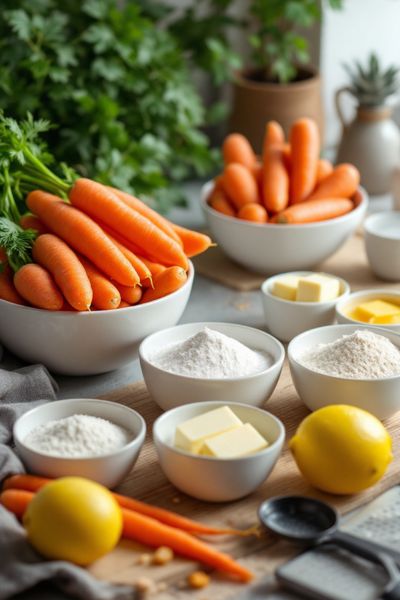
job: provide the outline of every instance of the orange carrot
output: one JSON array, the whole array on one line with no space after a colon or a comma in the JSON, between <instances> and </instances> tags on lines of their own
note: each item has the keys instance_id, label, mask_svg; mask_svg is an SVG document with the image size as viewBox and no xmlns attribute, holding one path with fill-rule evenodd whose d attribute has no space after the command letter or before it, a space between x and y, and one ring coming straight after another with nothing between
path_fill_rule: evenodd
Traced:
<instances>
[{"instance_id":1,"label":"orange carrot","mask_svg":"<svg viewBox=\"0 0 400 600\"><path fill-rule=\"evenodd\" d=\"M74 184L70 191L69 195L72 205L104 223L146 251L150 251L153 256L166 264L182 266L186 270L188 266L188 261L179 244L161 230L151 221L135 210L126 205L115 193L101 184L85 178L80 178Z\"/></svg>"},{"instance_id":2,"label":"orange carrot","mask_svg":"<svg viewBox=\"0 0 400 600\"><path fill-rule=\"evenodd\" d=\"M291 151L290 144L285 142L282 146L282 159L285 167L288 173L290 173L291 167Z\"/></svg>"},{"instance_id":3,"label":"orange carrot","mask_svg":"<svg viewBox=\"0 0 400 600\"><path fill-rule=\"evenodd\" d=\"M12 272L9 266L3 262L2 265L2 271L0 271L0 299L5 300L12 303L24 305L25 303L22 297L18 293L14 285L13 281Z\"/></svg>"},{"instance_id":4,"label":"orange carrot","mask_svg":"<svg viewBox=\"0 0 400 600\"><path fill-rule=\"evenodd\" d=\"M238 218L241 219L255 222L260 223L266 223L268 219L268 215L266 210L261 204L255 203L250 203L241 207L241 208L238 212Z\"/></svg>"},{"instance_id":5,"label":"orange carrot","mask_svg":"<svg viewBox=\"0 0 400 600\"><path fill-rule=\"evenodd\" d=\"M289 176L284 164L281 145L268 145L265 150L263 158L263 200L267 211L276 212L283 210L287 207L289 199Z\"/></svg>"},{"instance_id":6,"label":"orange carrot","mask_svg":"<svg viewBox=\"0 0 400 600\"><path fill-rule=\"evenodd\" d=\"M168 268L155 277L153 281L154 287L153 289L146 289L140 302L141 304L161 298L174 292L183 286L187 280L187 276L185 270L178 266L173 266Z\"/></svg>"},{"instance_id":7,"label":"orange carrot","mask_svg":"<svg viewBox=\"0 0 400 600\"><path fill-rule=\"evenodd\" d=\"M333 169L333 165L332 164L329 160L325 159L319 159L317 163L316 184L317 187L321 182L325 178L332 173Z\"/></svg>"},{"instance_id":8,"label":"orange carrot","mask_svg":"<svg viewBox=\"0 0 400 600\"><path fill-rule=\"evenodd\" d=\"M272 146L282 146L285 141L285 135L282 127L277 121L271 120L266 125L264 138L263 145L262 156L264 162L264 157L268 150Z\"/></svg>"},{"instance_id":9,"label":"orange carrot","mask_svg":"<svg viewBox=\"0 0 400 600\"><path fill-rule=\"evenodd\" d=\"M311 200L327 198L351 198L356 191L360 181L360 174L356 167L351 164L344 163L335 167L331 173L323 180L309 197L306 201Z\"/></svg>"},{"instance_id":10,"label":"orange carrot","mask_svg":"<svg viewBox=\"0 0 400 600\"><path fill-rule=\"evenodd\" d=\"M291 169L290 198L291 204L295 204L304 201L311 193L315 186L320 146L318 129L316 123L311 119L307 118L303 118L296 121L292 126L290 135L291 151Z\"/></svg>"},{"instance_id":11,"label":"orange carrot","mask_svg":"<svg viewBox=\"0 0 400 600\"><path fill-rule=\"evenodd\" d=\"M148 259L141 256L140 260L144 263L151 273L152 277L154 277L160 273L166 270L167 267L159 263L154 262L149 260ZM149 287L147 284L145 287Z\"/></svg>"},{"instance_id":12,"label":"orange carrot","mask_svg":"<svg viewBox=\"0 0 400 600\"><path fill-rule=\"evenodd\" d=\"M63 297L60 292L48 271L41 266L33 263L29 263L20 268L14 275L14 284L19 294L27 301L35 307L44 309L57 311L62 309L64 301Z\"/></svg>"},{"instance_id":13,"label":"orange carrot","mask_svg":"<svg viewBox=\"0 0 400 600\"><path fill-rule=\"evenodd\" d=\"M199 232L192 230L186 228L175 224L171 224L174 230L180 238L183 244L183 248L186 255L189 258L200 254L205 251L214 244L209 236Z\"/></svg>"},{"instance_id":14,"label":"orange carrot","mask_svg":"<svg viewBox=\"0 0 400 600\"><path fill-rule=\"evenodd\" d=\"M116 283L115 285L117 288L123 301L131 305L137 304L140 300L142 296L142 288L139 286L132 287L124 286Z\"/></svg>"},{"instance_id":15,"label":"orange carrot","mask_svg":"<svg viewBox=\"0 0 400 600\"><path fill-rule=\"evenodd\" d=\"M231 163L224 168L223 177L224 190L237 209L240 209L241 206L247 203L254 202L259 202L259 198L257 184L253 176L246 167L238 163Z\"/></svg>"},{"instance_id":16,"label":"orange carrot","mask_svg":"<svg viewBox=\"0 0 400 600\"><path fill-rule=\"evenodd\" d=\"M75 309L79 311L89 310L90 306L92 302L93 294L90 282L85 270L74 251L63 241L55 235L46 233L39 236L33 244L32 253L34 260L43 267L47 269L54 279L68 303Z\"/></svg>"},{"instance_id":17,"label":"orange carrot","mask_svg":"<svg viewBox=\"0 0 400 600\"><path fill-rule=\"evenodd\" d=\"M26 214L21 216L19 224L24 229L32 229L37 231L39 235L45 233L49 233L49 229L41 222L39 218L34 215L30 214Z\"/></svg>"},{"instance_id":18,"label":"orange carrot","mask_svg":"<svg viewBox=\"0 0 400 600\"><path fill-rule=\"evenodd\" d=\"M109 187L109 189L115 193L122 201L130 207L144 216L156 225L160 229L170 237L180 244L180 237L174 232L170 222L142 201L132 195L115 188Z\"/></svg>"},{"instance_id":19,"label":"orange carrot","mask_svg":"<svg viewBox=\"0 0 400 600\"><path fill-rule=\"evenodd\" d=\"M118 309L122 308L126 308L131 306L132 305L124 300L121 300L120 305L119 304Z\"/></svg>"},{"instance_id":20,"label":"orange carrot","mask_svg":"<svg viewBox=\"0 0 400 600\"><path fill-rule=\"evenodd\" d=\"M210 196L208 201L211 207L215 210L227 216L235 217L236 212L232 205L229 201L226 195L223 191L218 189L213 191Z\"/></svg>"},{"instance_id":21,"label":"orange carrot","mask_svg":"<svg viewBox=\"0 0 400 600\"><path fill-rule=\"evenodd\" d=\"M143 284L147 281L152 285L152 273L142 258L132 251L130 247L134 247L133 243L123 239L123 237L114 232L109 228L102 226L110 239L127 259L132 265L138 274L140 279L140 283Z\"/></svg>"},{"instance_id":22,"label":"orange carrot","mask_svg":"<svg viewBox=\"0 0 400 600\"><path fill-rule=\"evenodd\" d=\"M102 310L111 310L119 307L121 300L121 296L119 291L116 286L91 263L81 256L79 258L85 270L93 292L93 298L92 303L95 308Z\"/></svg>"},{"instance_id":23,"label":"orange carrot","mask_svg":"<svg viewBox=\"0 0 400 600\"><path fill-rule=\"evenodd\" d=\"M225 166L231 163L238 163L251 170L256 162L256 156L249 142L246 137L239 133L232 133L227 136L223 142L222 151Z\"/></svg>"},{"instance_id":24,"label":"orange carrot","mask_svg":"<svg viewBox=\"0 0 400 600\"><path fill-rule=\"evenodd\" d=\"M309 223L331 219L340 216L349 212L355 207L351 200L342 198L332 198L330 199L322 199L312 200L290 206L278 215L278 223L285 223L294 224L305 223Z\"/></svg>"},{"instance_id":25,"label":"orange carrot","mask_svg":"<svg viewBox=\"0 0 400 600\"><path fill-rule=\"evenodd\" d=\"M18 519L22 519L23 516L30 502L33 498L35 494L32 492L19 489L7 489L0 494L0 504L4 506L8 510L14 514Z\"/></svg>"},{"instance_id":26,"label":"orange carrot","mask_svg":"<svg viewBox=\"0 0 400 600\"><path fill-rule=\"evenodd\" d=\"M109 239L99 226L86 215L55 196L42 191L37 190L28 194L27 203L29 209L39 217L49 229L66 242L70 247L79 252L94 263L97 267L115 280L124 285L135 285L140 282L138 275L130 263Z\"/></svg>"}]
</instances>

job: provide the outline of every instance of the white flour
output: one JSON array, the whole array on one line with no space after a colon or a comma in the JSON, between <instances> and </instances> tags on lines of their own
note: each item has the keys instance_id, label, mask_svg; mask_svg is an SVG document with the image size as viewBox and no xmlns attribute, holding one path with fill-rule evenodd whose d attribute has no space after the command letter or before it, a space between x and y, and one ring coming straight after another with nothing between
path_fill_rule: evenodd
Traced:
<instances>
[{"instance_id":1,"label":"white flour","mask_svg":"<svg viewBox=\"0 0 400 600\"><path fill-rule=\"evenodd\" d=\"M172 344L153 354L150 359L154 365L170 372L187 376L206 379L236 377L257 373L271 366L273 360L268 354L252 350L238 341L219 332L205 327L203 330L182 342Z\"/></svg>"},{"instance_id":2,"label":"white flour","mask_svg":"<svg viewBox=\"0 0 400 600\"><path fill-rule=\"evenodd\" d=\"M102 418L86 415L78 414L61 419L50 421L31 430L24 440L24 444L37 451L54 456L65 457L91 457L109 453L126 445L133 438L132 434L123 428Z\"/></svg>"},{"instance_id":3,"label":"white flour","mask_svg":"<svg viewBox=\"0 0 400 600\"><path fill-rule=\"evenodd\" d=\"M310 350L305 351L299 358L298 362L304 366L318 372L329 375L355 379L375 379L400 374L400 351L390 340L383 336L368 330L358 330L350 335L345 335L331 343L318 345Z\"/></svg>"}]
</instances>

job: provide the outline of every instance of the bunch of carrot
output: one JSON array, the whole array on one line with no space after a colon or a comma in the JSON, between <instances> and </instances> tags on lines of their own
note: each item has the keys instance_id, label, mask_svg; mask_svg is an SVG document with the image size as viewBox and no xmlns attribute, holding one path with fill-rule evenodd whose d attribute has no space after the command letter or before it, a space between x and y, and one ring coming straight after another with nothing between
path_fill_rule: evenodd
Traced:
<instances>
[{"instance_id":1,"label":"bunch of carrot","mask_svg":"<svg viewBox=\"0 0 400 600\"><path fill-rule=\"evenodd\" d=\"M187 281L188 258L205 251L211 244L209 236L174 225L140 200L126 193L85 178L78 178L68 191L69 202L45 191L35 190L28 194L26 202L31 214L21 217L20 226L24 229L35 229L38 235L32 246L32 262L24 265L14 273L7 264L7 257L3 257L3 269L0 275L0 298L13 302L55 311L64 310L78 311L115 309L150 302L178 290Z\"/></svg>"},{"instance_id":2,"label":"bunch of carrot","mask_svg":"<svg viewBox=\"0 0 400 600\"><path fill-rule=\"evenodd\" d=\"M360 182L359 171L351 164L341 164L335 167L327 160L320 158L320 143L317 125L312 119L303 118L296 121L291 128L289 141L286 141L282 127L275 121L267 122L261 159L256 156L249 142L243 135L236 133L228 135L223 144L224 171L215 180L215 184L208 201L211 207L225 215L260 223L300 224L326 220L341 216L354 208L353 198Z\"/></svg>"},{"instance_id":3,"label":"bunch of carrot","mask_svg":"<svg viewBox=\"0 0 400 600\"><path fill-rule=\"evenodd\" d=\"M173 512L118 494L113 494L121 508L123 517L123 537L154 547L167 546L179 555L201 562L210 567L226 573L243 582L249 582L252 578L252 573L238 563L230 556L221 552L193 536L198 535L224 535L228 534L247 535L254 533L254 530L244 531L207 526L193 520L181 516ZM11 512L21 519L29 503L36 492L52 480L36 476L23 474L9 477L3 484L3 491L0 495L0 503Z\"/></svg>"}]
</instances>

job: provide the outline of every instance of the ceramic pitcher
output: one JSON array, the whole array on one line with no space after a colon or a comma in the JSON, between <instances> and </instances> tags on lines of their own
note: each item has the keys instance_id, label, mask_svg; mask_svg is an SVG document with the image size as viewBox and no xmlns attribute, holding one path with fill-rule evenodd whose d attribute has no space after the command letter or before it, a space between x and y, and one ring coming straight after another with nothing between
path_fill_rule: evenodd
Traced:
<instances>
[{"instance_id":1,"label":"ceramic pitcher","mask_svg":"<svg viewBox=\"0 0 400 600\"><path fill-rule=\"evenodd\" d=\"M358 168L361 174L361 183L370 194L384 194L390 190L393 170L400 160L400 133L398 127L391 118L392 114L392 107L385 105L372 107L359 105L354 120L349 123L345 120L341 105L341 97L346 92L351 93L347 87L338 90L335 97L336 109L342 125L342 137L338 149L337 162L351 162Z\"/></svg>"}]
</instances>

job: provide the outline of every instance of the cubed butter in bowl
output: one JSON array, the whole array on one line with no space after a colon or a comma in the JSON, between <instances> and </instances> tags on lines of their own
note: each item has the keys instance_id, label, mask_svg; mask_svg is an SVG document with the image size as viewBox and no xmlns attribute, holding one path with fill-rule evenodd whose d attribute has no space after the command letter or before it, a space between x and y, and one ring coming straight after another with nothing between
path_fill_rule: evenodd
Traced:
<instances>
[{"instance_id":1,"label":"cubed butter in bowl","mask_svg":"<svg viewBox=\"0 0 400 600\"><path fill-rule=\"evenodd\" d=\"M400 334L400 292L396 290L384 289L379 289L365 290L352 293L347 297L340 300L336 306L336 315L338 323L347 324L363 323L373 326L384 327Z\"/></svg>"}]
</instances>

